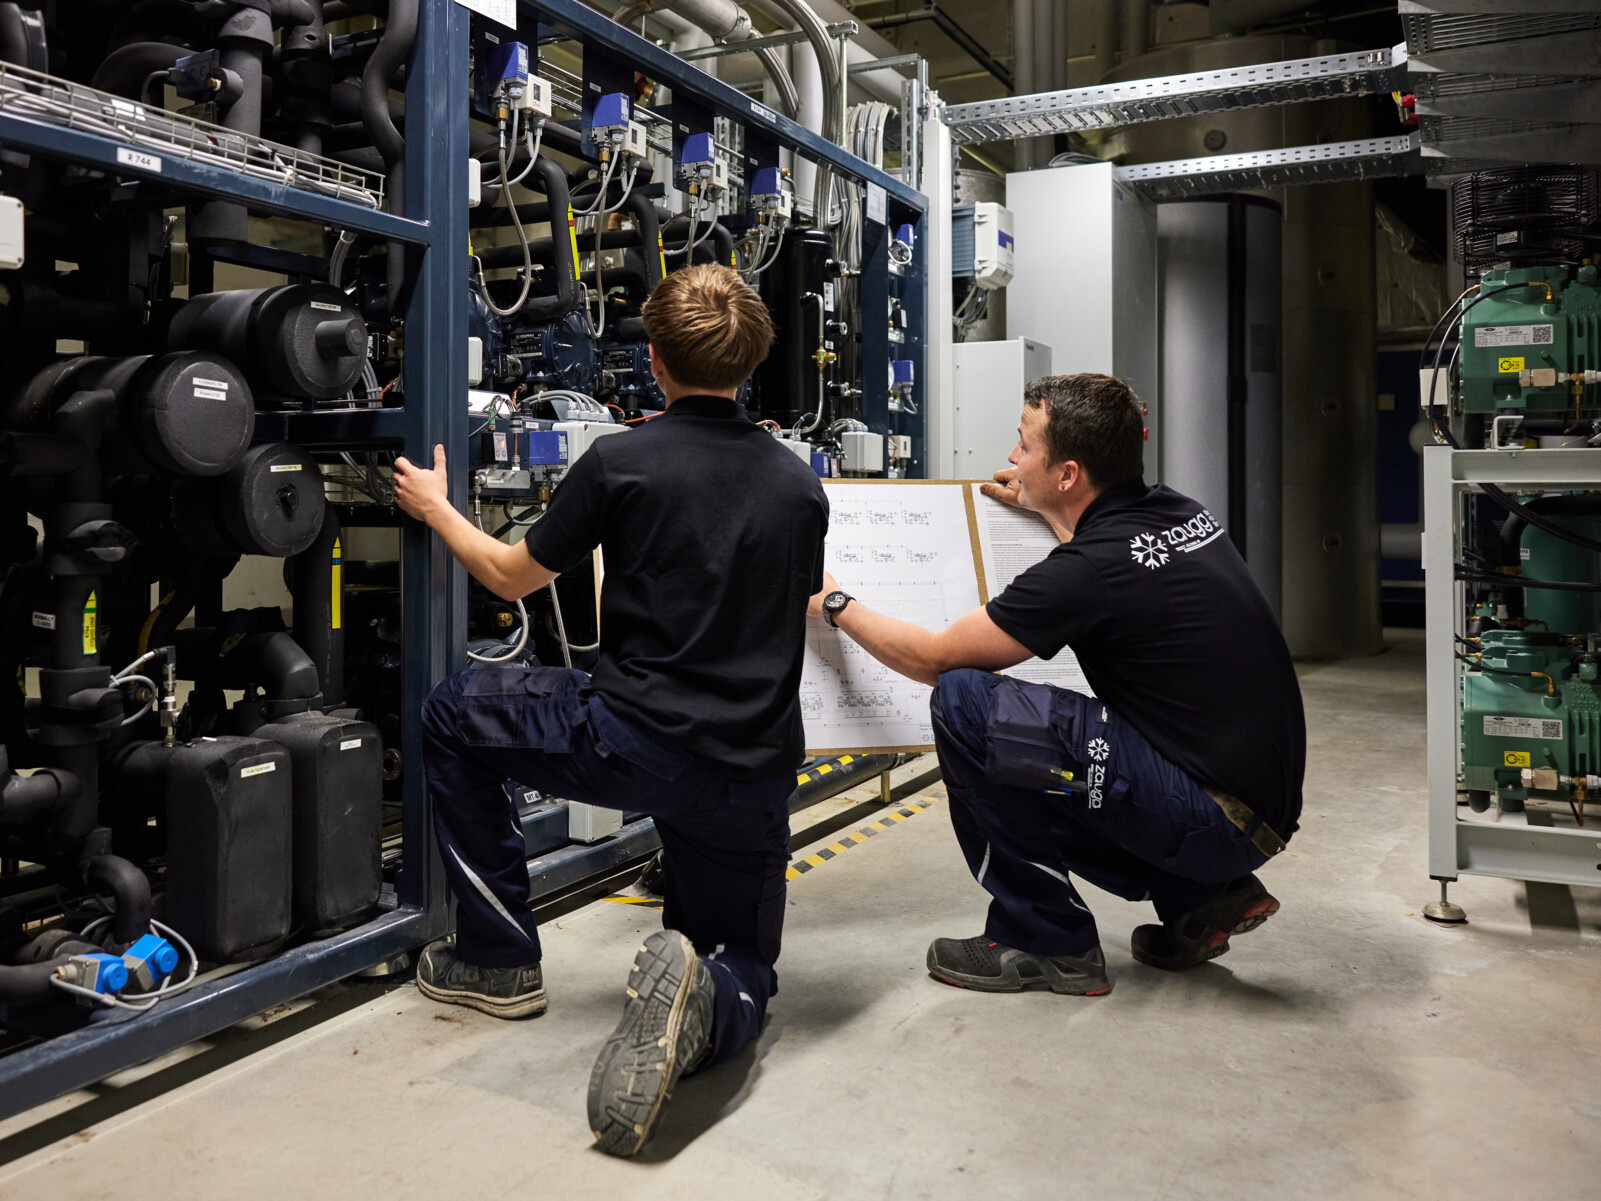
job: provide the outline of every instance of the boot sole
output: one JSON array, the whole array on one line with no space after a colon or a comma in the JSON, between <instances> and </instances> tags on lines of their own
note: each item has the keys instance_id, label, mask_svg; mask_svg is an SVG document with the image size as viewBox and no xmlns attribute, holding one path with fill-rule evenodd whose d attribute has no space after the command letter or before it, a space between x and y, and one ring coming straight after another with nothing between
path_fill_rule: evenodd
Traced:
<instances>
[{"instance_id":1,"label":"boot sole","mask_svg":"<svg viewBox=\"0 0 1601 1201\"><path fill-rule=\"evenodd\" d=\"M1229 940L1232 935L1248 933L1258 928L1280 910L1280 902L1270 895L1258 898L1237 917L1231 927L1214 929L1204 944L1198 948L1196 954L1179 959L1165 959L1144 956L1136 950L1132 954L1137 962L1164 970L1178 971L1218 958L1230 949Z\"/></svg>"},{"instance_id":2,"label":"boot sole","mask_svg":"<svg viewBox=\"0 0 1601 1201\"><path fill-rule=\"evenodd\" d=\"M622 1020L608 1039L593 1067L588 1094L589 1121L600 1151L625 1158L642 1149L678 1076L677 1042L685 1006L693 986L695 955L692 944L680 932L663 930L650 934L636 955L627 990L629 997Z\"/></svg>"},{"instance_id":3,"label":"boot sole","mask_svg":"<svg viewBox=\"0 0 1601 1201\"><path fill-rule=\"evenodd\" d=\"M1018 993L1029 991L1050 990L1058 995L1101 996L1112 992L1112 982L1104 976L1098 980L1085 979L1081 984L1069 983L1059 987L1047 979L1024 981L1014 969L1009 975L998 977L977 977L951 971L936 965L931 946L926 965L930 977L943 984L975 991L994 993Z\"/></svg>"},{"instance_id":4,"label":"boot sole","mask_svg":"<svg viewBox=\"0 0 1601 1201\"><path fill-rule=\"evenodd\" d=\"M547 1009L547 997L543 988L535 993L512 998L500 999L461 990L442 989L425 981L419 976L416 983L419 992L429 999L440 1003L462 1005L501 1019L518 1019L542 1014Z\"/></svg>"}]
</instances>

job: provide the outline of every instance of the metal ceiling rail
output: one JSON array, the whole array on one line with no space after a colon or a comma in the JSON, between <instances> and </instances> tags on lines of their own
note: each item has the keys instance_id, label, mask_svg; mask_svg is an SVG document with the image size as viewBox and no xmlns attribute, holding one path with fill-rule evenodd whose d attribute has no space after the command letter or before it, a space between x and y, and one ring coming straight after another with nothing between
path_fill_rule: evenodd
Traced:
<instances>
[{"instance_id":1,"label":"metal ceiling rail","mask_svg":"<svg viewBox=\"0 0 1601 1201\"><path fill-rule=\"evenodd\" d=\"M1215 112L1393 91L1406 84L1406 54L1398 47L1231 68L1000 99L947 107L943 118L958 145L1110 127Z\"/></svg>"},{"instance_id":2,"label":"metal ceiling rail","mask_svg":"<svg viewBox=\"0 0 1601 1201\"><path fill-rule=\"evenodd\" d=\"M1113 178L1153 200L1168 200L1235 190L1354 180L1462 169L1448 160L1424 158L1416 134L1302 146L1235 155L1223 155L1117 167Z\"/></svg>"}]
</instances>

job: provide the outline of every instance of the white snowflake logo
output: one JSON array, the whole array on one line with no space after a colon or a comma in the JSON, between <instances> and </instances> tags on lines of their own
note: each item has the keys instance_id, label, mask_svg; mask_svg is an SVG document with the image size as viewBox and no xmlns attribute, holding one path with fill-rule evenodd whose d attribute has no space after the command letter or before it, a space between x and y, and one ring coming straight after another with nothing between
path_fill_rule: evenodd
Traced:
<instances>
[{"instance_id":1,"label":"white snowflake logo","mask_svg":"<svg viewBox=\"0 0 1601 1201\"><path fill-rule=\"evenodd\" d=\"M1090 758L1098 762L1103 762L1110 756L1110 747L1106 740L1099 738L1095 738L1087 745L1086 752Z\"/></svg>"},{"instance_id":2,"label":"white snowflake logo","mask_svg":"<svg viewBox=\"0 0 1601 1201\"><path fill-rule=\"evenodd\" d=\"M1166 563L1169 559L1164 541L1158 536L1147 533L1131 539L1132 556L1134 560L1150 569L1154 569Z\"/></svg>"}]
</instances>

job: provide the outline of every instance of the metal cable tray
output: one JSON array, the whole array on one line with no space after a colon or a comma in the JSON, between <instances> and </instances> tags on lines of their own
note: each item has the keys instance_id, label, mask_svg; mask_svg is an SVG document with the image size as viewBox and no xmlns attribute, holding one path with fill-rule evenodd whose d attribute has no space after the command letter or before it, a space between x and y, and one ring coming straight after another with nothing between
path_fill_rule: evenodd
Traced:
<instances>
[{"instance_id":1,"label":"metal cable tray","mask_svg":"<svg viewBox=\"0 0 1601 1201\"><path fill-rule=\"evenodd\" d=\"M138 153L167 155L375 209L383 208L385 176L216 125L133 102L77 83L0 62L0 115L25 121L99 136L126 146L130 157L124 164L139 168Z\"/></svg>"},{"instance_id":2,"label":"metal cable tray","mask_svg":"<svg viewBox=\"0 0 1601 1201\"><path fill-rule=\"evenodd\" d=\"M943 118L957 144L969 144L1108 127L1222 111L1393 91L1406 85L1405 56L1388 48L1313 58L1254 65L1007 98L948 107Z\"/></svg>"}]
</instances>

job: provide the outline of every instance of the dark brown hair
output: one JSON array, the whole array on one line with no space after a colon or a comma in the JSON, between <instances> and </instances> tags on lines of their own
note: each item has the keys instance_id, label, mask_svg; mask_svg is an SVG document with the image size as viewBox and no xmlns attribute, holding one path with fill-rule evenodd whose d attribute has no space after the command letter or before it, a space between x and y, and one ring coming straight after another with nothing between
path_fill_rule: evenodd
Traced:
<instances>
[{"instance_id":1,"label":"dark brown hair","mask_svg":"<svg viewBox=\"0 0 1601 1201\"><path fill-rule=\"evenodd\" d=\"M706 263L672 272L658 285L641 310L646 332L659 358L675 382L686 387L724 391L741 385L768 355L774 336L772 320L762 299L727 266Z\"/></svg>"},{"instance_id":2,"label":"dark brown hair","mask_svg":"<svg viewBox=\"0 0 1601 1201\"><path fill-rule=\"evenodd\" d=\"M1091 373L1043 377L1025 386L1024 399L1028 407L1043 408L1046 421L1046 450L1052 463L1077 461L1095 488L1104 489L1142 477L1145 434L1145 408L1126 383L1113 377Z\"/></svg>"}]
</instances>

